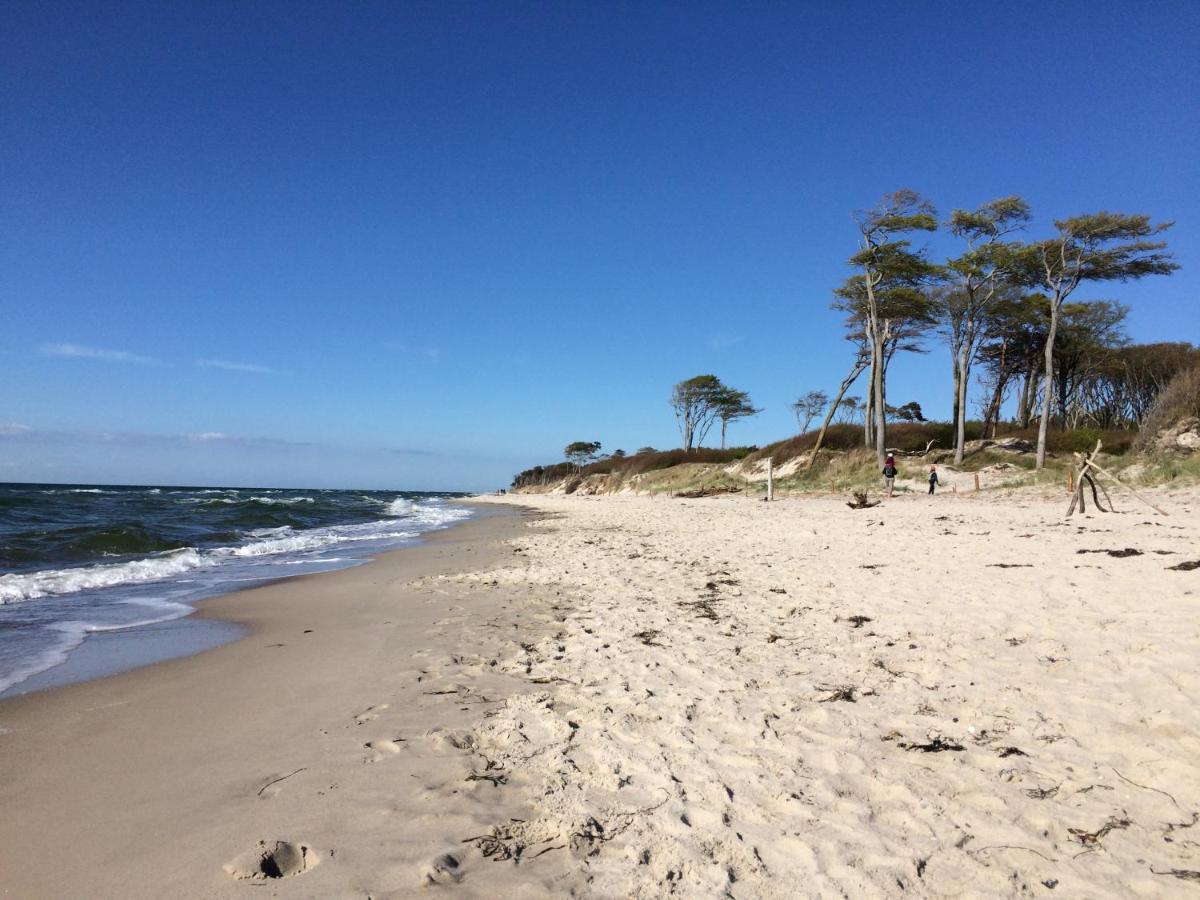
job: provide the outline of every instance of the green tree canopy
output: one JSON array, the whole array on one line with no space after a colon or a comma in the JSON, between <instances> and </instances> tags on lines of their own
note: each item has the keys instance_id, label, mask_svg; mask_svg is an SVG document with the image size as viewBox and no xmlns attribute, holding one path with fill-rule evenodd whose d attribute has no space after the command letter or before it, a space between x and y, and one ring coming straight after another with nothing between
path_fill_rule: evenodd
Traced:
<instances>
[{"instance_id":1,"label":"green tree canopy","mask_svg":"<svg viewBox=\"0 0 1200 900\"><path fill-rule=\"evenodd\" d=\"M565 458L579 468L595 459L601 448L601 441L576 441L567 445L563 450Z\"/></svg>"},{"instance_id":2,"label":"green tree canopy","mask_svg":"<svg viewBox=\"0 0 1200 900\"><path fill-rule=\"evenodd\" d=\"M729 390L715 375L704 374L679 382L673 387L670 404L674 410L683 443L684 449L690 451L695 446L699 446L718 417Z\"/></svg>"}]
</instances>

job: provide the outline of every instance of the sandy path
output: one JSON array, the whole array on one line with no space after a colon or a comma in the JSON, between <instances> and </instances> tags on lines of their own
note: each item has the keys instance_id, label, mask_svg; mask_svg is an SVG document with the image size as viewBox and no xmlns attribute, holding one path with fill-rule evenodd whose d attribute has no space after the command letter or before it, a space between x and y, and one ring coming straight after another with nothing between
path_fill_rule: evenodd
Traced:
<instances>
[{"instance_id":1,"label":"sandy path","mask_svg":"<svg viewBox=\"0 0 1200 900\"><path fill-rule=\"evenodd\" d=\"M492 860L515 859L530 879L562 856L574 860L560 884L603 897L986 896L1189 896L1200 865L1200 770L1200 571L1171 571L1168 566L1200 558L1200 505L1195 494L1177 493L1162 500L1175 514L1166 519L1121 501L1122 513L1063 520L1064 502L1026 498L907 497L868 511L852 511L833 499L798 499L768 504L730 499L522 497L565 518L518 541L524 564L449 580L492 582L525 592L557 620L556 630L502 663L552 687L512 697L473 730L471 752L488 758L533 812L528 822L498 824L474 848ZM464 891L498 870L464 857Z\"/></svg>"}]
</instances>

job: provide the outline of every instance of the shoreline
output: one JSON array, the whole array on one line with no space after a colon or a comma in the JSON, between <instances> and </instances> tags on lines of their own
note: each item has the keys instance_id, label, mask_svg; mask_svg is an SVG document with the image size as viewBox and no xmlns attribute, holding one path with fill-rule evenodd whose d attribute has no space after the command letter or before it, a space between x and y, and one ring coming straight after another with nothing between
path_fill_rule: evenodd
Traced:
<instances>
[{"instance_id":1,"label":"shoreline","mask_svg":"<svg viewBox=\"0 0 1200 900\"><path fill-rule=\"evenodd\" d=\"M529 512L516 505L424 535L421 543L380 554L366 565L291 578L200 601L195 617L245 628L244 636L216 648L96 679L0 700L0 828L0 896L234 896L247 888L221 868L262 841L293 838L333 852L343 849L342 833L311 807L313 796L372 791L353 782L374 768L368 761L395 753L397 725L449 726L462 717L439 695L430 703L420 687L422 658L448 656L462 642L445 621L496 614L497 598L423 589L420 585L496 564L511 555L502 543L520 532ZM293 883L302 891L324 892L320 869ZM326 865L323 872L337 877L339 867Z\"/></svg>"},{"instance_id":2,"label":"shoreline","mask_svg":"<svg viewBox=\"0 0 1200 900\"><path fill-rule=\"evenodd\" d=\"M0 692L0 701L119 674L138 668L197 654L246 637L245 630L239 623L224 616L204 615L203 610L208 602L252 589L318 575L329 574L366 565L387 554L422 544L428 536L446 529L434 528L391 548L359 557L349 556L347 562L326 569L301 574L267 576L244 587L203 595L196 599L178 601L191 608L189 612L152 622L86 632L79 643L65 651L60 661L38 670ZM471 519L490 514L488 507L460 500L450 501L471 508Z\"/></svg>"},{"instance_id":3,"label":"shoreline","mask_svg":"<svg viewBox=\"0 0 1200 900\"><path fill-rule=\"evenodd\" d=\"M13 896L242 897L257 883L274 896L408 898L427 888L457 897L782 898L796 896L922 896L1164 896L1200 867L1188 830L1200 813L1197 595L1200 491L1188 487L1163 497L1167 518L1123 502L1119 512L1064 518L1061 503L1031 495L911 499L858 510L833 497L778 500L543 496L474 500L504 508L366 566L245 591L237 608L254 636L197 656L0 704L0 827L0 866Z\"/></svg>"}]
</instances>

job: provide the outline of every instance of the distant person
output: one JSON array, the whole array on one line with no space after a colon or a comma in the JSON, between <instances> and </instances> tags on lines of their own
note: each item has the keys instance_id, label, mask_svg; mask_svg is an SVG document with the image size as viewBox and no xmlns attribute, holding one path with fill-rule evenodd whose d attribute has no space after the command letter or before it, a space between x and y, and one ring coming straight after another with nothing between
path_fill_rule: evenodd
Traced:
<instances>
[{"instance_id":1,"label":"distant person","mask_svg":"<svg viewBox=\"0 0 1200 900\"><path fill-rule=\"evenodd\" d=\"M887 491L887 497L891 498L893 494L894 482L897 472L894 455L888 453L883 470Z\"/></svg>"},{"instance_id":2,"label":"distant person","mask_svg":"<svg viewBox=\"0 0 1200 900\"><path fill-rule=\"evenodd\" d=\"M936 486L939 484L939 479L935 465L931 465L929 475L929 495L934 495Z\"/></svg>"}]
</instances>

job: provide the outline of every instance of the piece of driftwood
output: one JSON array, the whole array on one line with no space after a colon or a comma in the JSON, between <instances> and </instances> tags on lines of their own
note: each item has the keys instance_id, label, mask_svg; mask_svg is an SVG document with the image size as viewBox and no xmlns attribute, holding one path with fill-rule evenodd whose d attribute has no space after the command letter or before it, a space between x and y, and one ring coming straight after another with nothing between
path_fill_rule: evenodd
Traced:
<instances>
[{"instance_id":1,"label":"piece of driftwood","mask_svg":"<svg viewBox=\"0 0 1200 900\"><path fill-rule=\"evenodd\" d=\"M879 501L869 501L867 492L863 491L855 491L853 494L853 501L847 501L847 505L852 509L864 509L873 507L879 505Z\"/></svg>"},{"instance_id":2,"label":"piece of driftwood","mask_svg":"<svg viewBox=\"0 0 1200 900\"><path fill-rule=\"evenodd\" d=\"M1151 502L1131 487L1127 485L1114 475L1108 472L1099 466L1093 461L1088 461L1088 467L1109 478L1118 485L1124 488L1144 503L1157 512L1164 516L1169 516L1167 512Z\"/></svg>"},{"instance_id":3,"label":"piece of driftwood","mask_svg":"<svg viewBox=\"0 0 1200 900\"><path fill-rule=\"evenodd\" d=\"M735 488L704 488L687 491L676 492L673 496L679 498L693 499L737 493L741 492L741 488L733 487Z\"/></svg>"},{"instance_id":4,"label":"piece of driftwood","mask_svg":"<svg viewBox=\"0 0 1200 900\"><path fill-rule=\"evenodd\" d=\"M1094 449L1087 455L1076 453L1075 457L1079 465L1078 476L1075 480L1075 486L1067 516L1073 515L1077 507L1081 513L1086 510L1084 491L1085 483L1090 487L1093 501L1098 509L1103 512L1113 511L1115 507L1103 483L1092 475L1104 476L1131 493L1144 503L1162 515L1167 517L1168 513L1150 501L1114 475L1101 467L1095 461L1103 443L1098 440ZM1110 506L1107 510L1099 500L1098 491L1102 493Z\"/></svg>"},{"instance_id":5,"label":"piece of driftwood","mask_svg":"<svg viewBox=\"0 0 1200 900\"><path fill-rule=\"evenodd\" d=\"M1104 512L1110 511L1100 503L1096 484L1089 471L1089 466L1093 457L1097 455L1101 448L1101 441L1098 440L1094 449L1088 454L1074 454L1078 465L1078 476L1074 481L1074 489L1067 516L1073 515L1077 507L1080 513L1086 512L1086 501L1084 491L1085 484L1090 487L1094 503L1099 511Z\"/></svg>"}]
</instances>

